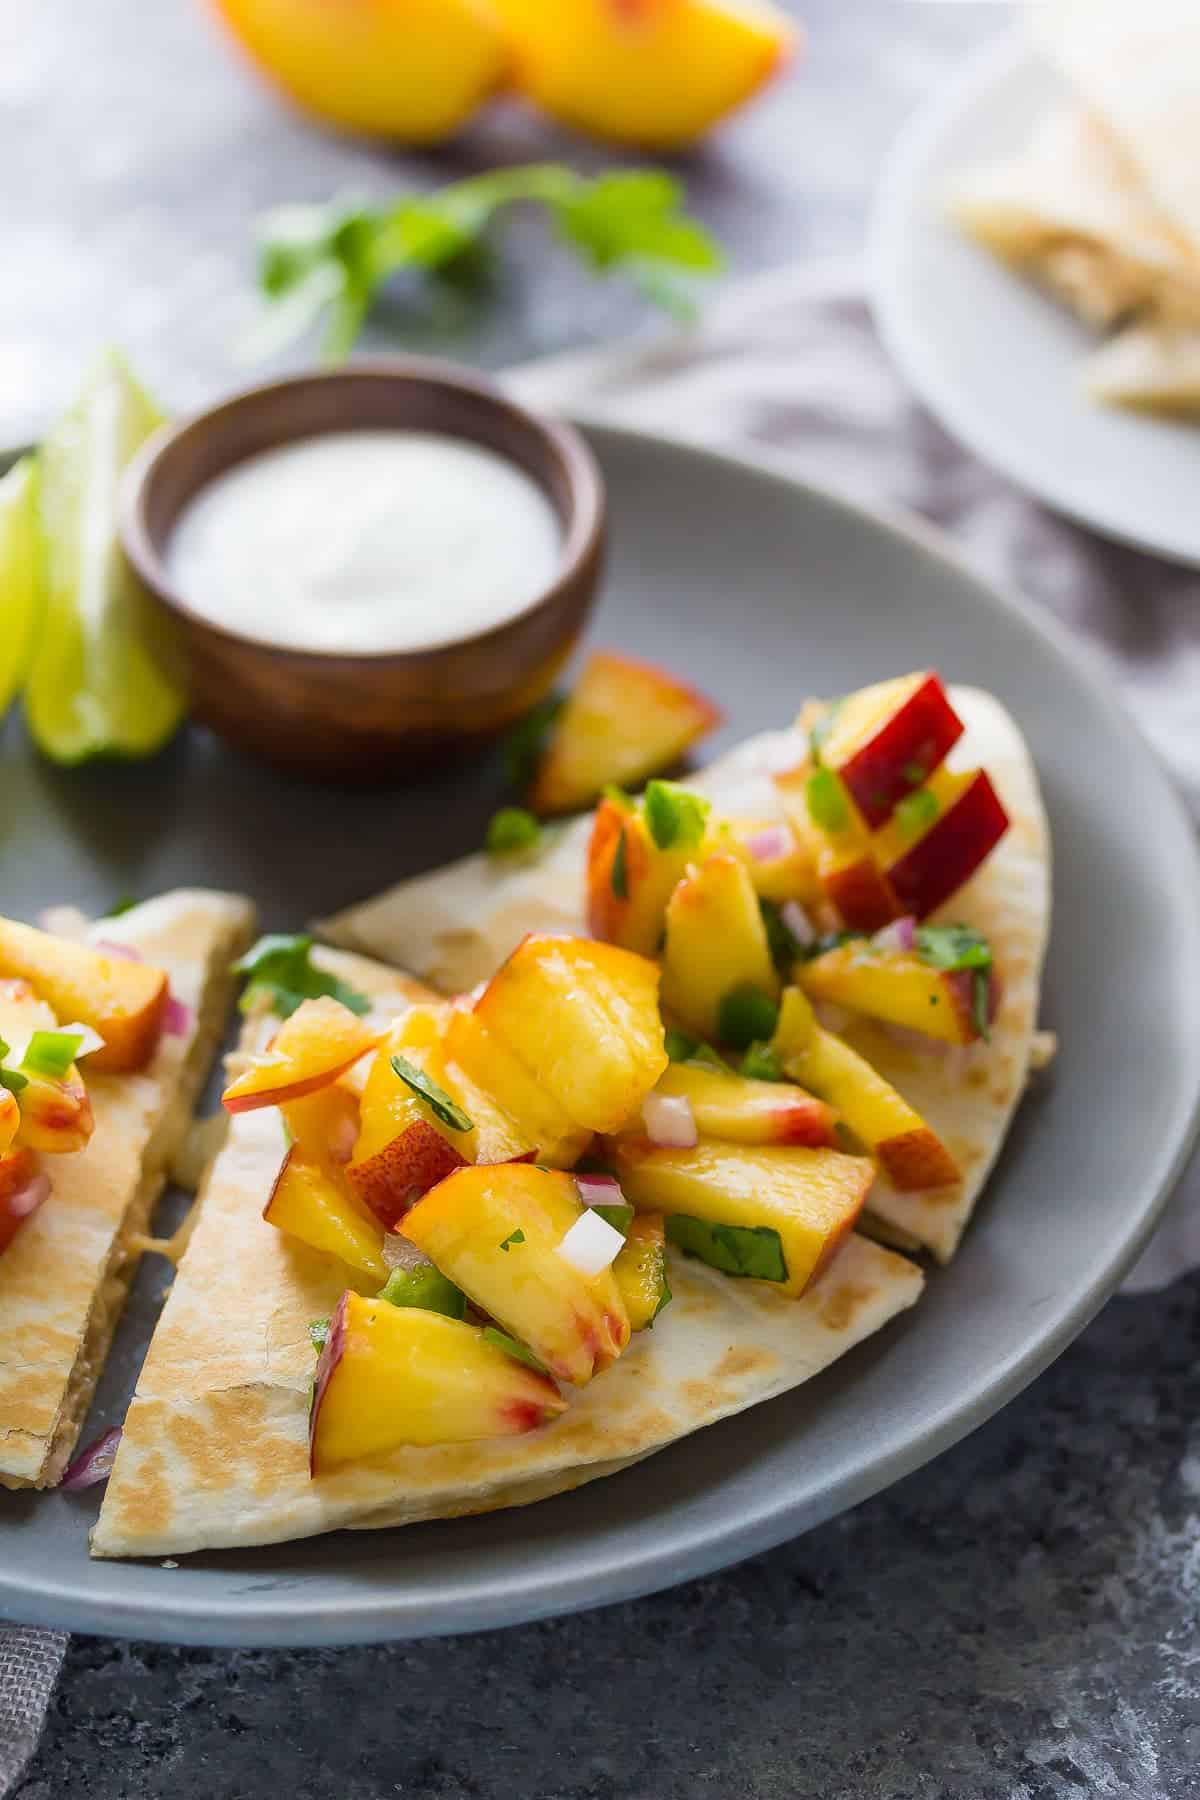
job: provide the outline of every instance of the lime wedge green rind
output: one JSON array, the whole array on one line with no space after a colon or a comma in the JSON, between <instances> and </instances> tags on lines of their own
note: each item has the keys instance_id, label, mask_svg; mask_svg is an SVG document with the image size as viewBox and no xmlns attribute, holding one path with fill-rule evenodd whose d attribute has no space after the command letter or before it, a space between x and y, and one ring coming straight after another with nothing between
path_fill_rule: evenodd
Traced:
<instances>
[{"instance_id":1,"label":"lime wedge green rind","mask_svg":"<svg viewBox=\"0 0 1200 1800\"><path fill-rule=\"evenodd\" d=\"M183 696L157 665L141 631L140 600L117 543L117 509L121 476L139 448L164 421L119 355L108 351L95 366L77 403L43 441L40 454L41 522L46 548L46 598L26 686L26 715L35 743L54 762L71 765L104 755L137 759L153 754L172 737L184 714Z\"/></svg>"},{"instance_id":2,"label":"lime wedge green rind","mask_svg":"<svg viewBox=\"0 0 1200 1800\"><path fill-rule=\"evenodd\" d=\"M36 458L29 455L16 464L0 482L0 724L24 681L35 624L44 591L38 496L38 471Z\"/></svg>"}]
</instances>

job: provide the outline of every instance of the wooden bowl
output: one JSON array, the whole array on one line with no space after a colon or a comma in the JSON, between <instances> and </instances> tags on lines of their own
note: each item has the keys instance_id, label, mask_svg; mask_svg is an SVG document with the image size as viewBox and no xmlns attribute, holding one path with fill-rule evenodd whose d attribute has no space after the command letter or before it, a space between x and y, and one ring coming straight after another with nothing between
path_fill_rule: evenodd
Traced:
<instances>
[{"instance_id":1,"label":"wooden bowl","mask_svg":"<svg viewBox=\"0 0 1200 1800\"><path fill-rule=\"evenodd\" d=\"M286 379L241 392L208 412L158 433L130 469L122 495L121 542L132 573L144 592L155 653L186 683L195 716L232 743L281 767L316 776L381 781L400 777L414 760L467 755L501 732L544 696L573 647L593 601L603 558L605 506L602 478L589 449L575 429L534 416L475 375L436 362L398 357ZM564 529L559 573L518 615L487 631L416 650L370 654L299 650L238 635L191 609L172 585L164 554L172 526L197 491L241 460L286 443L334 431L390 427L454 435L505 456L531 476L550 497Z\"/></svg>"}]
</instances>

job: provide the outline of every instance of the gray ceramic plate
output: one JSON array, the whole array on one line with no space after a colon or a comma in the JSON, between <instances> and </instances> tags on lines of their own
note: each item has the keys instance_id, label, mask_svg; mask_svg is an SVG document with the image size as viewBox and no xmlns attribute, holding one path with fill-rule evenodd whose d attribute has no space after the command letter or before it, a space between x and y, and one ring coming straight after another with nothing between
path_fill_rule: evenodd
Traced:
<instances>
[{"instance_id":1,"label":"gray ceramic plate","mask_svg":"<svg viewBox=\"0 0 1200 1800\"><path fill-rule=\"evenodd\" d=\"M985 51L917 116L895 148L878 192L872 240L872 284L877 319L890 351L926 404L976 453L1052 506L1114 537L1200 565L1200 424L1096 406L1082 391L1082 364L1100 340L1049 298L969 242L945 220L945 196L963 170L1021 150L1038 120L1068 92L1054 71L1018 42Z\"/></svg>"},{"instance_id":2,"label":"gray ceramic plate","mask_svg":"<svg viewBox=\"0 0 1200 1800\"><path fill-rule=\"evenodd\" d=\"M1190 826L1150 752L1056 629L971 576L941 549L767 469L603 428L593 435L611 490L615 553L595 636L667 661L722 697L731 713L725 740L787 720L805 692L833 692L923 663L995 689L1026 727L1045 783L1057 857L1056 918L1044 1013L1064 1043L1054 1079L1026 1104L958 1262L933 1276L921 1307L807 1387L698 1435L621 1475L534 1508L387 1534L345 1534L269 1550L188 1558L180 1568L88 1562L85 1543L94 1497L0 1495L0 1613L90 1631L192 1642L318 1644L484 1628L634 1595L708 1571L801 1532L915 1468L995 1412L1058 1353L1105 1299L1145 1238L1192 1139L1200 1080L1194 997L1200 989L1200 882ZM451 774L379 796L315 790L258 771L193 733L153 766L63 773L34 762L10 723L0 795L0 901L22 914L61 898L101 909L117 896L199 879L248 889L270 927L290 927L477 843L496 792L494 773ZM92 1427L119 1417L153 1312L160 1265L140 1290Z\"/></svg>"}]
</instances>

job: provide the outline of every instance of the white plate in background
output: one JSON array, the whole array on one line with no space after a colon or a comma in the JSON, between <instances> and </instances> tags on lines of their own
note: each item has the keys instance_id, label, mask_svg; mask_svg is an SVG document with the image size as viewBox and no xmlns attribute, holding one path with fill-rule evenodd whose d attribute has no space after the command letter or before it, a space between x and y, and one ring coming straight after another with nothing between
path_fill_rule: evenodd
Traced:
<instances>
[{"instance_id":1,"label":"white plate in background","mask_svg":"<svg viewBox=\"0 0 1200 1800\"><path fill-rule=\"evenodd\" d=\"M1059 76L1022 43L1008 40L969 62L961 77L916 116L892 152L878 195L871 236L871 283L876 320L888 350L925 404L972 451L1050 506L1106 534L1184 562L1200 564L1200 423L1165 420L1098 406L1082 392L1082 365L1100 340L1042 292L964 237L945 216L945 198L957 177L973 165L1020 150L1044 111L1068 92Z\"/></svg>"}]
</instances>

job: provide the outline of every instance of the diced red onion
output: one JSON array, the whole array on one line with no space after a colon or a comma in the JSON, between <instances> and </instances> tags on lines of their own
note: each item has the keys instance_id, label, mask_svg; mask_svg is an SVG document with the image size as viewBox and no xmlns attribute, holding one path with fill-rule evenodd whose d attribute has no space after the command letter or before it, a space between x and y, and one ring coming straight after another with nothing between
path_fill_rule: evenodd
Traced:
<instances>
[{"instance_id":1,"label":"diced red onion","mask_svg":"<svg viewBox=\"0 0 1200 1800\"><path fill-rule=\"evenodd\" d=\"M77 1036L82 1040L75 1054L76 1062L104 1048L106 1040L90 1026L78 1021L61 1027L62 1031L69 1035Z\"/></svg>"},{"instance_id":2,"label":"diced red onion","mask_svg":"<svg viewBox=\"0 0 1200 1800\"><path fill-rule=\"evenodd\" d=\"M874 947L882 951L911 952L915 947L916 919L910 915L892 922L874 934L871 941Z\"/></svg>"},{"instance_id":3,"label":"diced red onion","mask_svg":"<svg viewBox=\"0 0 1200 1800\"><path fill-rule=\"evenodd\" d=\"M624 1245L624 1236L594 1211L590 1209L584 1211L567 1232L558 1247L558 1254L586 1278L594 1277L609 1267Z\"/></svg>"},{"instance_id":4,"label":"diced red onion","mask_svg":"<svg viewBox=\"0 0 1200 1800\"><path fill-rule=\"evenodd\" d=\"M795 899L785 902L780 909L780 918L794 941L802 948L808 948L816 941L817 935L816 930L803 906Z\"/></svg>"},{"instance_id":5,"label":"diced red onion","mask_svg":"<svg viewBox=\"0 0 1200 1800\"><path fill-rule=\"evenodd\" d=\"M575 1174L575 1181L582 1203L587 1206L623 1204L624 1198L618 1179L614 1176L595 1174Z\"/></svg>"},{"instance_id":6,"label":"diced red onion","mask_svg":"<svg viewBox=\"0 0 1200 1800\"><path fill-rule=\"evenodd\" d=\"M685 1096L670 1096L651 1093L643 1103L642 1116L650 1142L660 1147L694 1148L698 1141L698 1132L690 1103Z\"/></svg>"},{"instance_id":7,"label":"diced red onion","mask_svg":"<svg viewBox=\"0 0 1200 1800\"><path fill-rule=\"evenodd\" d=\"M793 846L791 835L784 825L774 825L757 832L746 840L746 848L751 857L757 862L768 862L781 859L788 855Z\"/></svg>"},{"instance_id":8,"label":"diced red onion","mask_svg":"<svg viewBox=\"0 0 1200 1800\"><path fill-rule=\"evenodd\" d=\"M186 1036L193 1030L194 1018L193 1010L185 1003L173 995L169 995L163 1017L163 1032L165 1036L180 1037Z\"/></svg>"},{"instance_id":9,"label":"diced red onion","mask_svg":"<svg viewBox=\"0 0 1200 1800\"><path fill-rule=\"evenodd\" d=\"M51 1191L51 1181L48 1174L39 1171L26 1183L8 1196L5 1207L11 1218L26 1219L36 1212L49 1196Z\"/></svg>"},{"instance_id":10,"label":"diced red onion","mask_svg":"<svg viewBox=\"0 0 1200 1800\"><path fill-rule=\"evenodd\" d=\"M145 959L136 947L116 940L98 939L93 942L93 948L110 957L115 959L138 963Z\"/></svg>"},{"instance_id":11,"label":"diced red onion","mask_svg":"<svg viewBox=\"0 0 1200 1800\"><path fill-rule=\"evenodd\" d=\"M112 1427L99 1438L82 1450L68 1466L60 1485L65 1491L81 1491L107 1480L111 1473L122 1436L122 1427Z\"/></svg>"}]
</instances>

